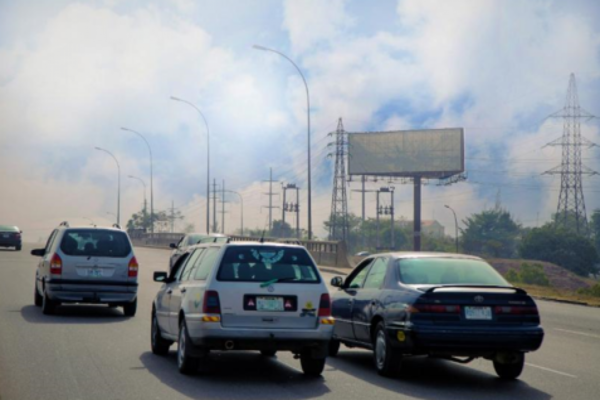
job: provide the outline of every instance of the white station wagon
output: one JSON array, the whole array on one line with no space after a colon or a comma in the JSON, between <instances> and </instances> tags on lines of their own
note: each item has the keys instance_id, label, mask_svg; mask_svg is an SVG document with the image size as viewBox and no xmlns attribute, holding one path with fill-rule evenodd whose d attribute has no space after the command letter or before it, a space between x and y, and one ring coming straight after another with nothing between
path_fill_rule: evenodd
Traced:
<instances>
[{"instance_id":1,"label":"white station wagon","mask_svg":"<svg viewBox=\"0 0 600 400\"><path fill-rule=\"evenodd\" d=\"M233 243L210 243L194 246L177 261L170 273L154 272L154 280L163 284L153 303L151 337L152 351L159 355L167 355L171 343L178 342L177 360L180 373L193 373L211 350L259 350L265 356L274 356L277 351L291 351L300 359L303 372L309 375L320 375L323 371L335 320L331 316L330 295L313 259L304 247L286 244L237 242Z\"/></svg>"}]
</instances>

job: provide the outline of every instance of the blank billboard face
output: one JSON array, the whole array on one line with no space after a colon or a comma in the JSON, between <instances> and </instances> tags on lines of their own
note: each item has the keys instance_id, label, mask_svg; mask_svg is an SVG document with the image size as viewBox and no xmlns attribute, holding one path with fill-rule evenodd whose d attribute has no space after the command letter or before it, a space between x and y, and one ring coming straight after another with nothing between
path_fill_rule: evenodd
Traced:
<instances>
[{"instance_id":1,"label":"blank billboard face","mask_svg":"<svg viewBox=\"0 0 600 400\"><path fill-rule=\"evenodd\" d=\"M348 138L349 144L348 153L349 175L405 176L409 177L418 176L437 178L449 177L464 171L464 136L462 128L418 130L360 133L349 133Z\"/></svg>"}]
</instances>

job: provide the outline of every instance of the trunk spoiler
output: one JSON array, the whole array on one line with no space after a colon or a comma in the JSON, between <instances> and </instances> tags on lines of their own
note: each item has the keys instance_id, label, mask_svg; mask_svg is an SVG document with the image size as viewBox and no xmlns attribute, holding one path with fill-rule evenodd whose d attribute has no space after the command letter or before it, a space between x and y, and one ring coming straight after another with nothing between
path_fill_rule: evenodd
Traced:
<instances>
[{"instance_id":1,"label":"trunk spoiler","mask_svg":"<svg viewBox=\"0 0 600 400\"><path fill-rule=\"evenodd\" d=\"M527 292L523 289L517 287L507 286L485 285L438 285L430 288L425 291L426 294L433 293L436 289L455 288L481 289L505 289L514 290L518 294L527 295Z\"/></svg>"}]
</instances>

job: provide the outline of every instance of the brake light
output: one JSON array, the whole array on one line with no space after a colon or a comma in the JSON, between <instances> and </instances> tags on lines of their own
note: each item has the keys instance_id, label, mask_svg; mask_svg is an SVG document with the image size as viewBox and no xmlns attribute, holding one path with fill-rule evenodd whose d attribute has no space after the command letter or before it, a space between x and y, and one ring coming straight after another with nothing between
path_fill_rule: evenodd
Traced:
<instances>
[{"instance_id":1,"label":"brake light","mask_svg":"<svg viewBox=\"0 0 600 400\"><path fill-rule=\"evenodd\" d=\"M50 273L54 275L61 275L62 273L62 260L60 256L56 253L55 252L52 258L51 257L50 266Z\"/></svg>"},{"instance_id":2,"label":"brake light","mask_svg":"<svg viewBox=\"0 0 600 400\"><path fill-rule=\"evenodd\" d=\"M14 236L16 239L20 239L21 238L21 234L19 233L15 233Z\"/></svg>"},{"instance_id":3,"label":"brake light","mask_svg":"<svg viewBox=\"0 0 600 400\"><path fill-rule=\"evenodd\" d=\"M495 306L495 314L510 315L538 315L539 313L537 307L533 306Z\"/></svg>"},{"instance_id":4,"label":"brake light","mask_svg":"<svg viewBox=\"0 0 600 400\"><path fill-rule=\"evenodd\" d=\"M221 313L219 297L218 292L210 290L205 292L204 297L203 308L203 312L207 314L219 314Z\"/></svg>"},{"instance_id":5,"label":"brake light","mask_svg":"<svg viewBox=\"0 0 600 400\"><path fill-rule=\"evenodd\" d=\"M129 262L128 267L128 277L133 278L137 278L138 274L139 265L134 255Z\"/></svg>"},{"instance_id":6,"label":"brake light","mask_svg":"<svg viewBox=\"0 0 600 400\"><path fill-rule=\"evenodd\" d=\"M331 306L330 297L328 293L325 293L321 295L319 307L318 317L327 317L331 316Z\"/></svg>"},{"instance_id":7,"label":"brake light","mask_svg":"<svg viewBox=\"0 0 600 400\"><path fill-rule=\"evenodd\" d=\"M458 305L454 305L422 304L417 305L408 307L408 311L412 313L440 313L459 314L462 308Z\"/></svg>"}]
</instances>

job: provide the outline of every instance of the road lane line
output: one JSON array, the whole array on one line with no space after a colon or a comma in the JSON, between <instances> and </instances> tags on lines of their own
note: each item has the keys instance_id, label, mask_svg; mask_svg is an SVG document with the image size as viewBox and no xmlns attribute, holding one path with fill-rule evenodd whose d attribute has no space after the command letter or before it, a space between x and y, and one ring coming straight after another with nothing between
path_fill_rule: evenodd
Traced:
<instances>
[{"instance_id":1,"label":"road lane line","mask_svg":"<svg viewBox=\"0 0 600 400\"><path fill-rule=\"evenodd\" d=\"M546 371L555 373L561 375L566 376L572 378L577 378L576 376L566 373L548 368L544 367L529 363L524 363L528 366L540 369Z\"/></svg>"},{"instance_id":2,"label":"road lane line","mask_svg":"<svg viewBox=\"0 0 600 400\"><path fill-rule=\"evenodd\" d=\"M569 333L576 334L578 335L590 337L600 339L600 335L591 334L587 333L569 330L564 329L554 328L554 330Z\"/></svg>"}]
</instances>

